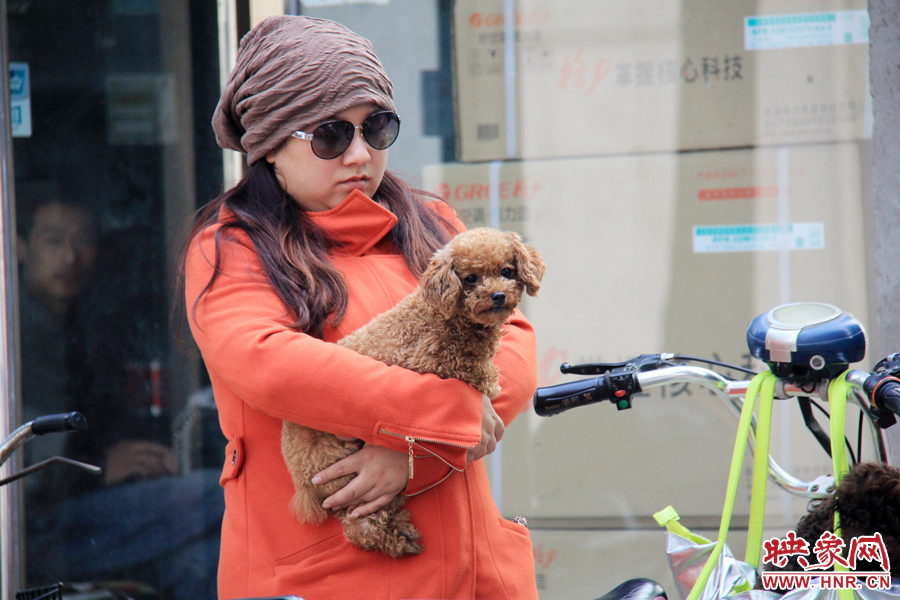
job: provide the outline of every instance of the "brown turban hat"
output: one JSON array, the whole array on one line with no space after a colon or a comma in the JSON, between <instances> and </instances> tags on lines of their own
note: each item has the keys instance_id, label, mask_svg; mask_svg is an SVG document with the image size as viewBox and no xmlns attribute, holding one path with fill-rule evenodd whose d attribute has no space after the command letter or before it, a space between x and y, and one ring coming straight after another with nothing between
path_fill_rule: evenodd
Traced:
<instances>
[{"instance_id":1,"label":"brown turban hat","mask_svg":"<svg viewBox=\"0 0 900 600\"><path fill-rule=\"evenodd\" d=\"M338 23L321 19L299 16L276 16L265 19L242 38L237 59L216 109L212 123L219 146L248 154L248 162L252 164L276 149L296 130L311 133L310 126L321 122L344 110L365 102L372 102L384 110L395 111L392 85L368 41Z\"/></svg>"}]
</instances>

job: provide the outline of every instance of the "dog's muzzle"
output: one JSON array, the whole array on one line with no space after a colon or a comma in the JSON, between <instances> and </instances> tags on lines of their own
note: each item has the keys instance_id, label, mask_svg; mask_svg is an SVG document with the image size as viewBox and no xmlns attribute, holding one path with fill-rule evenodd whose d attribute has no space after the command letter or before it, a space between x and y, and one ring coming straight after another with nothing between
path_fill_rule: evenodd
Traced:
<instances>
[{"instance_id":1,"label":"dog's muzzle","mask_svg":"<svg viewBox=\"0 0 900 600\"><path fill-rule=\"evenodd\" d=\"M504 306L506 302L506 294L503 292L496 292L491 295L491 299L496 308L500 308Z\"/></svg>"}]
</instances>

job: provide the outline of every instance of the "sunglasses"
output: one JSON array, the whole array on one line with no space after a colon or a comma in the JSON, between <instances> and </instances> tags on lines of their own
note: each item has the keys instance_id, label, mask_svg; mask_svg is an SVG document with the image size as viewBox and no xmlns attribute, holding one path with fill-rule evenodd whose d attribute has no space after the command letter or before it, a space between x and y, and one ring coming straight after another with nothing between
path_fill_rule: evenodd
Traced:
<instances>
[{"instance_id":1,"label":"sunglasses","mask_svg":"<svg viewBox=\"0 0 900 600\"><path fill-rule=\"evenodd\" d=\"M386 111L373 114L368 117L358 127L345 120L328 122L319 126L310 134L299 131L294 132L291 136L311 142L311 149L316 156L322 159L328 160L336 158L343 154L350 146L357 129L361 130L362 136L373 149L380 150L386 149L393 144L399 133L401 118L394 112Z\"/></svg>"}]
</instances>

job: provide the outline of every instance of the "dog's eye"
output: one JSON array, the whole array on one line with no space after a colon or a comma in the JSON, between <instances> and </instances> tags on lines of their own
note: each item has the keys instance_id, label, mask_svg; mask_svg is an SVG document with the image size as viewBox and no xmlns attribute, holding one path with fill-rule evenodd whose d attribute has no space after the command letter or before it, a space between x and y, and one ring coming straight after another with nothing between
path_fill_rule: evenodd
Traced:
<instances>
[{"instance_id":1,"label":"dog's eye","mask_svg":"<svg viewBox=\"0 0 900 600\"><path fill-rule=\"evenodd\" d=\"M464 281L469 284L474 284L476 283L478 279L477 275L473 274L470 274L464 278Z\"/></svg>"},{"instance_id":2,"label":"dog's eye","mask_svg":"<svg viewBox=\"0 0 900 600\"><path fill-rule=\"evenodd\" d=\"M515 273L513 269L508 267L501 270L501 276L505 278L511 278L513 277Z\"/></svg>"}]
</instances>

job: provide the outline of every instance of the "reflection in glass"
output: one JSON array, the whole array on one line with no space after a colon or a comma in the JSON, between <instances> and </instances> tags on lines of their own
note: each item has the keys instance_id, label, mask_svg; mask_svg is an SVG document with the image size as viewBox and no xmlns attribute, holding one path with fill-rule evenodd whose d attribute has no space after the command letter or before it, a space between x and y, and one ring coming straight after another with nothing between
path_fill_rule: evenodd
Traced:
<instances>
[{"instance_id":1,"label":"reflection in glass","mask_svg":"<svg viewBox=\"0 0 900 600\"><path fill-rule=\"evenodd\" d=\"M215 94L217 71L204 65L216 63L215 2L88 0L77 1L8 2L11 60L28 68L29 129L14 139L23 411L26 420L50 413L78 410L88 418L88 432L35 439L26 446L26 465L57 454L103 467L101 476L57 465L24 480L27 588L54 582L102 584L123 580L136 598L214 599L223 501L218 481L224 445L210 401L194 405L188 419L184 408L202 383L196 359L178 352L170 332L170 254L177 245L177 224L208 191L194 181L221 181L221 163L208 128L209 89ZM203 115L202 133L192 134L193 111Z\"/></svg>"}]
</instances>

